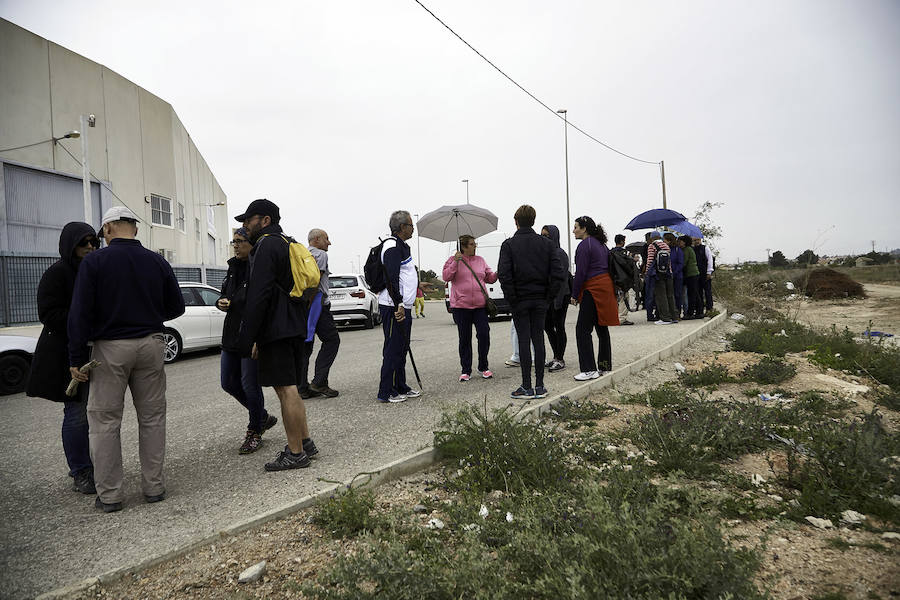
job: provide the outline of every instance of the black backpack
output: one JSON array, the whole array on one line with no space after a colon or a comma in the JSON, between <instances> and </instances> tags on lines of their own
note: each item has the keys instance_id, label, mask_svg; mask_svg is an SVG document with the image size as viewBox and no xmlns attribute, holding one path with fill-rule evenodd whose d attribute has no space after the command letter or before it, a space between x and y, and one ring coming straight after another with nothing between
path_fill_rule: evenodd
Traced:
<instances>
[{"instance_id":1,"label":"black backpack","mask_svg":"<svg viewBox=\"0 0 900 600\"><path fill-rule=\"evenodd\" d=\"M655 241L653 244L657 251L655 256L654 263L655 271L658 277L665 278L672 276L670 252L666 249L662 249Z\"/></svg>"},{"instance_id":2,"label":"black backpack","mask_svg":"<svg viewBox=\"0 0 900 600\"><path fill-rule=\"evenodd\" d=\"M368 284L371 291L376 294L386 289L387 285L385 275L385 270L382 263L381 254L384 243L389 239L394 239L390 237L384 240L380 239L380 243L370 249L365 263L363 269L363 274Z\"/></svg>"}]
</instances>

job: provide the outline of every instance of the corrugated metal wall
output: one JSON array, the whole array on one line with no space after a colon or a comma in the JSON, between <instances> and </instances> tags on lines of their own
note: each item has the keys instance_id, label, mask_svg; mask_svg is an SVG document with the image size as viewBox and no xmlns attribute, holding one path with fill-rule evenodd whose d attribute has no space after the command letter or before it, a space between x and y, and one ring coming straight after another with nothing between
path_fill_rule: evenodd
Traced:
<instances>
[{"instance_id":1,"label":"corrugated metal wall","mask_svg":"<svg viewBox=\"0 0 900 600\"><path fill-rule=\"evenodd\" d=\"M73 221L80 221L84 219L82 180L46 172L3 163L4 173L8 251L13 252L57 254L59 236L64 224ZM93 220L97 229L102 215L99 184L92 182Z\"/></svg>"}]
</instances>

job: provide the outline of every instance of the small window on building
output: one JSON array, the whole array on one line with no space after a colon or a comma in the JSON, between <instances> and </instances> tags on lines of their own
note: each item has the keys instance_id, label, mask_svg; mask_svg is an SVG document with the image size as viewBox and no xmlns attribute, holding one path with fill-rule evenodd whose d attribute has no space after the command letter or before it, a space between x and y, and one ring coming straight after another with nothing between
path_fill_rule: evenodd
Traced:
<instances>
[{"instance_id":1,"label":"small window on building","mask_svg":"<svg viewBox=\"0 0 900 600\"><path fill-rule=\"evenodd\" d=\"M177 208L176 223L178 228L181 232L185 232L185 208L184 203L177 203Z\"/></svg>"},{"instance_id":2,"label":"small window on building","mask_svg":"<svg viewBox=\"0 0 900 600\"><path fill-rule=\"evenodd\" d=\"M197 241L201 241L201 235L200 220L199 218L195 218L195 232Z\"/></svg>"},{"instance_id":3,"label":"small window on building","mask_svg":"<svg viewBox=\"0 0 900 600\"><path fill-rule=\"evenodd\" d=\"M162 225L172 227L172 208L170 199L155 194L151 194L151 216L153 224Z\"/></svg>"}]
</instances>

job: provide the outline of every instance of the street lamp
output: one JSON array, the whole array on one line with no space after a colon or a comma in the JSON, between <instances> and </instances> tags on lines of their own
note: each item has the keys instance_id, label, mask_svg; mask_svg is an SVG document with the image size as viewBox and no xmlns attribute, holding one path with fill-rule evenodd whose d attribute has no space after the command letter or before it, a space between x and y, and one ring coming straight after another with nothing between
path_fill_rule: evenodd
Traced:
<instances>
[{"instance_id":1,"label":"street lamp","mask_svg":"<svg viewBox=\"0 0 900 600\"><path fill-rule=\"evenodd\" d=\"M418 280L421 281L421 262L420 237L418 228L416 228L417 246L417 270ZM413 214L417 222L419 218L419 214Z\"/></svg>"},{"instance_id":2,"label":"street lamp","mask_svg":"<svg viewBox=\"0 0 900 600\"><path fill-rule=\"evenodd\" d=\"M462 182L466 184L466 192L467 204L469 204L469 180L467 179L463 179Z\"/></svg>"},{"instance_id":3,"label":"street lamp","mask_svg":"<svg viewBox=\"0 0 900 600\"><path fill-rule=\"evenodd\" d=\"M567 109L561 109L556 111L558 114L562 114L564 119L565 161L566 189L566 199L567 217L566 221L567 241L569 263L569 267L571 270L572 260L573 260L571 248L571 234L568 229L571 224L570 209L569 186L568 156L567 143L567 132L568 128L567 119Z\"/></svg>"}]
</instances>

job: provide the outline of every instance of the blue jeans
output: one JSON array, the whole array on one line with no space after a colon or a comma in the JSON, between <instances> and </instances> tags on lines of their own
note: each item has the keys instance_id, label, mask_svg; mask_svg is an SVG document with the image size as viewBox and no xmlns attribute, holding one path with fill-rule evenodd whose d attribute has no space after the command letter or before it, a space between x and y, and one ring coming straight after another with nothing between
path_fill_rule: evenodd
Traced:
<instances>
[{"instance_id":1,"label":"blue jeans","mask_svg":"<svg viewBox=\"0 0 900 600\"><path fill-rule=\"evenodd\" d=\"M645 306L648 321L653 320L653 316L656 312L655 293L655 285L656 277L650 277L649 272L645 278L644 306Z\"/></svg>"},{"instance_id":2,"label":"blue jeans","mask_svg":"<svg viewBox=\"0 0 900 600\"><path fill-rule=\"evenodd\" d=\"M66 401L64 405L64 416L61 428L63 448L69 468L69 475L73 476L82 470L94 467L90 458L89 441L89 429L87 417L87 401Z\"/></svg>"},{"instance_id":3,"label":"blue jeans","mask_svg":"<svg viewBox=\"0 0 900 600\"><path fill-rule=\"evenodd\" d=\"M680 318L685 306L685 300L683 276L674 276L673 281L675 308L677 313L675 317Z\"/></svg>"},{"instance_id":4,"label":"blue jeans","mask_svg":"<svg viewBox=\"0 0 900 600\"><path fill-rule=\"evenodd\" d=\"M242 358L239 353L222 349L221 354L221 388L234 397L249 413L248 429L261 434L268 416L264 406L264 397L262 389L258 381L258 362L250 358Z\"/></svg>"},{"instance_id":5,"label":"blue jeans","mask_svg":"<svg viewBox=\"0 0 900 600\"><path fill-rule=\"evenodd\" d=\"M390 396L405 393L411 389L406 383L406 356L410 341L412 311L405 308L405 319L398 323L394 316L395 309L390 306L379 305L384 337L383 352L383 362L381 367L378 399L387 400Z\"/></svg>"}]
</instances>

